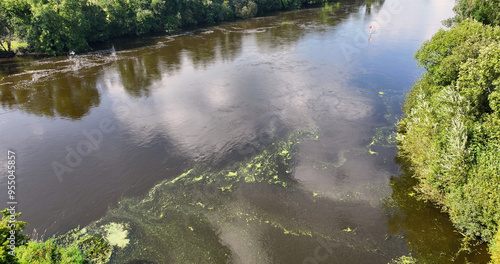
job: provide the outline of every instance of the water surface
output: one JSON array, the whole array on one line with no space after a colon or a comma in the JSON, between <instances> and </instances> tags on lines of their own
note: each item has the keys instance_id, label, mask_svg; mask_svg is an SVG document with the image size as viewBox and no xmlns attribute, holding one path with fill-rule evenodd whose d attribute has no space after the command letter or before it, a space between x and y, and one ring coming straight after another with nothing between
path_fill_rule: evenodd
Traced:
<instances>
[{"instance_id":1,"label":"water surface","mask_svg":"<svg viewBox=\"0 0 500 264\"><path fill-rule=\"evenodd\" d=\"M83 55L32 60L27 58L0 61L0 82L0 148L14 150L18 155L18 201L30 233L39 238L63 233L79 225L104 234L109 223L118 223L125 231L129 243L112 257L115 263L384 263L404 255L411 255L423 263L483 261L488 258L483 246L470 253L458 253L461 238L444 215L430 206L415 199L410 175L402 173L395 159L396 151L393 132L405 94L422 73L413 60L413 53L441 27L441 21L452 16L453 1L391 1L346 1L337 6L301 10L206 28L201 32L106 44L110 50ZM7 189L3 178L0 188Z\"/></svg>"}]
</instances>

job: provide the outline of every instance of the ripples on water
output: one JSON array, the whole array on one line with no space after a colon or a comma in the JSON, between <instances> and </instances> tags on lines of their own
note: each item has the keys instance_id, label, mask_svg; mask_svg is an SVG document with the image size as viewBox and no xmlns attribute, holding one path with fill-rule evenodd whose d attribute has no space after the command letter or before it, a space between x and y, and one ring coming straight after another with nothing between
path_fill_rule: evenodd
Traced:
<instances>
[{"instance_id":1,"label":"ripples on water","mask_svg":"<svg viewBox=\"0 0 500 264\"><path fill-rule=\"evenodd\" d=\"M24 219L47 236L90 224L86 231L106 235L108 224L116 222L130 241L127 246L115 252L114 263L220 263L229 260L234 263L385 263L397 257L410 254L422 261L448 262L458 250L460 242L444 215L409 196L411 181L408 176L400 177L399 165L395 162L394 127L404 95L421 72L412 60L414 51L440 27L440 21L451 15L452 1L411 2L351 1L331 9L309 9L282 13L278 15L225 24L185 34L114 43L108 50L76 56L2 62L0 88L1 103L0 118L1 148L14 148L19 154L19 197ZM87 139L84 131L95 131L103 120L109 120L114 128L113 133L104 133L98 149L83 157L81 163L62 175L63 182L59 182L52 167L53 162L64 164L68 151ZM368 40L368 26L379 22L394 3L402 5L401 14L395 14ZM456 256L457 260L480 258L482 250ZM293 138L300 131L314 134ZM425 230L430 236L418 235Z\"/></svg>"}]
</instances>

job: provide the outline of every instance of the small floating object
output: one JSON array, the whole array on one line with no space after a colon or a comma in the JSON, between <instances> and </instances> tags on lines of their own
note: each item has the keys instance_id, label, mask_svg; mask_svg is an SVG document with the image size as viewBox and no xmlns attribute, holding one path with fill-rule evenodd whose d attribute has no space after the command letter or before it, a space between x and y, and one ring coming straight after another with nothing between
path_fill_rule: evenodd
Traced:
<instances>
[{"instance_id":1,"label":"small floating object","mask_svg":"<svg viewBox=\"0 0 500 264\"><path fill-rule=\"evenodd\" d=\"M380 95L383 95L385 93L383 92L379 92Z\"/></svg>"},{"instance_id":2,"label":"small floating object","mask_svg":"<svg viewBox=\"0 0 500 264\"><path fill-rule=\"evenodd\" d=\"M70 51L69 54L70 56L74 56L75 54L75 52L74 51Z\"/></svg>"},{"instance_id":3,"label":"small floating object","mask_svg":"<svg viewBox=\"0 0 500 264\"><path fill-rule=\"evenodd\" d=\"M369 29L369 37L368 41L371 42L371 38L374 31L374 27L372 26L370 26Z\"/></svg>"}]
</instances>

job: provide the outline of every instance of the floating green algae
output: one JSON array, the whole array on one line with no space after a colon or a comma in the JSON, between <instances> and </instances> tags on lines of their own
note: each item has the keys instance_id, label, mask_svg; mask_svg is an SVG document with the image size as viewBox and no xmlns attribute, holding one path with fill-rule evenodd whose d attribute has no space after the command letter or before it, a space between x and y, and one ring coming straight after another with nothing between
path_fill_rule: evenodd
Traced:
<instances>
[{"instance_id":1,"label":"floating green algae","mask_svg":"<svg viewBox=\"0 0 500 264\"><path fill-rule=\"evenodd\" d=\"M386 122L386 125L375 128L371 143L367 146L369 154L376 155L379 154L371 148L374 146L382 147L389 148L395 147L397 143L396 135L397 125L401 116L399 109L395 109L394 105L400 105L394 102L400 102L404 100L404 96L400 91L387 89L383 91L378 92L380 98L384 106L385 110L384 118Z\"/></svg>"},{"instance_id":2,"label":"floating green algae","mask_svg":"<svg viewBox=\"0 0 500 264\"><path fill-rule=\"evenodd\" d=\"M91 224L85 230L86 234L102 238L113 251L110 258L110 263L276 263L276 255L271 254L265 241L272 241L279 248L295 241L313 247L300 254L313 252L319 241L327 241L349 251L354 250L361 251L365 254L378 254L379 243L373 236L363 237L363 226L355 221L336 221L339 213L344 215L344 210L350 211L352 207L363 207L363 212L374 210L374 206L357 198L364 193L381 193L364 186L341 192L320 192L309 189L295 180L294 175L297 163L310 159L298 153L301 142L319 140L315 133L296 132L281 140L276 140L254 157L219 169L203 164L197 164L174 179L159 183L143 198L128 198L121 200L116 208L111 208L102 219ZM339 160L328 165L332 169L342 166L350 157L367 153L367 147L342 152ZM310 164L321 164L312 159ZM278 258L287 258L286 254Z\"/></svg>"},{"instance_id":3,"label":"floating green algae","mask_svg":"<svg viewBox=\"0 0 500 264\"><path fill-rule=\"evenodd\" d=\"M372 141L368 146L368 150L370 154L379 154L370 148L373 146L378 146L390 148L391 147L395 147L397 143L396 136L396 127L395 125L391 125L389 126L384 126L376 128L375 131Z\"/></svg>"},{"instance_id":4,"label":"floating green algae","mask_svg":"<svg viewBox=\"0 0 500 264\"><path fill-rule=\"evenodd\" d=\"M127 246L128 245L130 241L127 237L128 236L128 232L126 229L125 225L120 223L110 223L103 228L106 230L106 237L105 235L106 240L111 244L109 245L120 247L118 248L123 248Z\"/></svg>"},{"instance_id":5,"label":"floating green algae","mask_svg":"<svg viewBox=\"0 0 500 264\"><path fill-rule=\"evenodd\" d=\"M300 143L303 139L316 140L315 134L310 132L295 132L283 140L276 141L253 158L230 165L221 170L216 170L207 165L197 164L187 171L173 180L165 181L153 187L144 199L132 198L121 200L118 207L110 210L104 218L87 227L94 233L100 234L117 248L111 259L112 263L126 263L132 261L149 261L163 263L224 263L230 260L238 250L234 243L227 241L238 236L247 246L255 239L248 229L263 225L275 229L281 229L283 233L295 236L313 236L313 230L294 220L268 212L257 205L243 202L239 197L244 193L243 189L255 186L277 190L288 190L292 194L298 187L292 176L294 157ZM269 259L260 252L265 250L247 248L247 251L262 255L250 258L256 261L268 261Z\"/></svg>"},{"instance_id":6,"label":"floating green algae","mask_svg":"<svg viewBox=\"0 0 500 264\"><path fill-rule=\"evenodd\" d=\"M328 221L336 217L334 213L341 208L350 208L353 203L358 203L357 195L370 190L364 188L333 197L328 193L319 193L305 188L293 178L300 142L319 139L315 133L295 132L284 139L275 141L257 155L244 161L238 162L221 169L216 169L204 164L197 164L187 171L174 179L158 183L144 198L127 198L120 201L117 207L109 210L105 217L91 224L85 229L87 233L97 237L101 237L114 249L110 259L110 263L139 263L143 262L164 263L225 263L230 262L259 263L273 263L273 257L269 255L265 245L260 242L263 236L269 239L269 233L303 241L315 241L321 239L350 248L356 243L356 250L369 252L378 247L374 239L364 239L360 241L356 236L360 227L356 223L344 224ZM324 164L313 160L312 164L336 168L343 165L352 156L367 153L367 147L342 151L338 161ZM325 216L324 220L319 220L313 214ZM366 209L371 211L372 205L365 203Z\"/></svg>"}]
</instances>

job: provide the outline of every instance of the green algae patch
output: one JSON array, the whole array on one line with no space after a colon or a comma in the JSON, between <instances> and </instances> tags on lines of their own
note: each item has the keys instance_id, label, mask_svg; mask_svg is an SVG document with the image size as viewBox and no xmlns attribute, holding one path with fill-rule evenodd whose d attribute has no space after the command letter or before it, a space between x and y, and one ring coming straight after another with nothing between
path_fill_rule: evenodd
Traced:
<instances>
[{"instance_id":1,"label":"green algae patch","mask_svg":"<svg viewBox=\"0 0 500 264\"><path fill-rule=\"evenodd\" d=\"M309 227L304 227L295 220L262 209L258 198L250 203L240 198L255 192L244 191L250 188L266 189L265 193L289 193L302 192L292 176L294 168L294 156L297 152L300 142L306 139L314 140L315 133L291 133L286 139L276 141L257 155L244 161L233 164L221 169L215 169L205 164L196 164L189 170L172 180L162 182L155 186L144 199L128 198L120 201L118 207L110 210L104 218L88 226L89 232L102 235L116 250L111 259L112 263L125 263L136 261L163 263L228 263L241 252L233 243L241 243L231 239L236 234L248 234L248 244L257 245L252 234L260 229L275 228L282 230L284 235L312 237L314 231ZM256 246L252 252L266 252ZM290 205L293 210L301 211L301 207ZM268 206L267 201L261 206Z\"/></svg>"},{"instance_id":2,"label":"green algae patch","mask_svg":"<svg viewBox=\"0 0 500 264\"><path fill-rule=\"evenodd\" d=\"M187 171L172 180L162 182L157 185L143 198L127 198L120 201L117 208L110 209L102 219L89 225L84 231L88 234L95 234L101 237L113 251L110 259L110 263L231 263L239 261L243 263L273 263L273 255L268 255L267 244L277 236L295 241L314 241L321 239L337 243L344 241L356 243L356 249L369 251L377 246L370 240L359 242L355 235L358 231L341 226L332 226L330 219L336 215L337 208L347 208L351 202L337 199L319 192L311 192L293 178L300 143L306 140L314 140L315 133L294 133L285 139L275 142L256 156L218 170L204 164L197 164ZM358 150L351 150L349 156L356 155ZM367 153L365 149L358 153ZM306 212L303 208L312 208ZM324 215L324 219L317 217Z\"/></svg>"},{"instance_id":3,"label":"green algae patch","mask_svg":"<svg viewBox=\"0 0 500 264\"><path fill-rule=\"evenodd\" d=\"M229 177L236 177L237 176L237 172L230 172L226 175Z\"/></svg>"},{"instance_id":4,"label":"green algae patch","mask_svg":"<svg viewBox=\"0 0 500 264\"><path fill-rule=\"evenodd\" d=\"M379 127L375 129L375 133L373 137L373 141L369 146L376 145L384 147L395 147L397 143L396 134L396 126L394 125L390 125L392 126L387 126Z\"/></svg>"},{"instance_id":5,"label":"green algae patch","mask_svg":"<svg viewBox=\"0 0 500 264\"><path fill-rule=\"evenodd\" d=\"M105 239L109 242L110 245L120 247L118 248L123 248L127 246L128 245L130 241L127 237L128 236L128 232L124 224L118 223L111 223L103 227L106 233Z\"/></svg>"},{"instance_id":6,"label":"green algae patch","mask_svg":"<svg viewBox=\"0 0 500 264\"><path fill-rule=\"evenodd\" d=\"M386 125L375 128L371 143L367 146L368 152L372 155L378 155L378 152L374 151L371 147L378 147L391 148L396 147L397 143L397 124L401 117L399 113L399 109L394 108L395 102L399 102L403 101L404 96L400 91L387 89L378 93L384 106L386 114L384 114L384 118L386 122Z\"/></svg>"},{"instance_id":7,"label":"green algae patch","mask_svg":"<svg viewBox=\"0 0 500 264\"><path fill-rule=\"evenodd\" d=\"M387 264L415 264L418 262L410 255L406 256L402 256L398 258L394 259L390 262Z\"/></svg>"},{"instance_id":8,"label":"green algae patch","mask_svg":"<svg viewBox=\"0 0 500 264\"><path fill-rule=\"evenodd\" d=\"M120 201L117 208L110 209L102 219L89 225L82 233L99 236L113 252L108 254L111 263L229 263L237 262L246 263L273 263L273 256L268 254L268 243L277 236L295 241L314 241L321 239L337 243L341 241L355 242L357 230L345 229L346 225L333 227L330 219L336 217L335 212L341 208L347 208L351 202L331 197L323 193L310 191L294 179L295 166L303 157L297 158L299 147L304 140L315 140L316 133L293 133L284 139L275 141L257 155L240 162L229 165L222 169L216 169L205 164L197 164L187 171L174 179L158 183L144 198L127 198ZM368 240L359 242L359 249L368 251L376 248L376 244ZM349 156L365 153L367 148L349 150ZM345 156L339 163L345 163Z\"/></svg>"}]
</instances>

